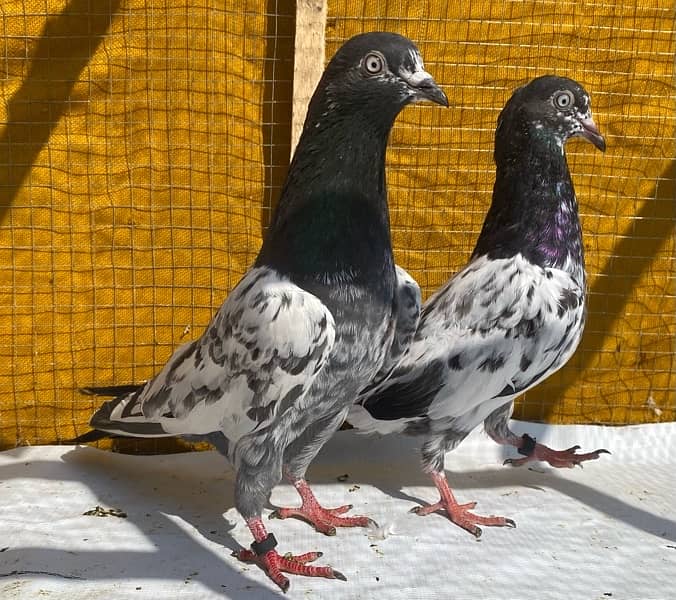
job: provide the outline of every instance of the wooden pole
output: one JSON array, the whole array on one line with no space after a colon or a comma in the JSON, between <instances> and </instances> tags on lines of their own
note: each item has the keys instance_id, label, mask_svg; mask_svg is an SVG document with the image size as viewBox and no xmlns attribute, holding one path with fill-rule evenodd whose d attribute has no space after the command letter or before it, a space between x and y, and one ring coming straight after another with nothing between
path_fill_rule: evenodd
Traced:
<instances>
[{"instance_id":1,"label":"wooden pole","mask_svg":"<svg viewBox=\"0 0 676 600\"><path fill-rule=\"evenodd\" d=\"M325 57L325 34L328 0L297 0L294 60L293 99L292 116L291 147L291 156L294 151L302 130L309 100L323 72Z\"/></svg>"}]
</instances>

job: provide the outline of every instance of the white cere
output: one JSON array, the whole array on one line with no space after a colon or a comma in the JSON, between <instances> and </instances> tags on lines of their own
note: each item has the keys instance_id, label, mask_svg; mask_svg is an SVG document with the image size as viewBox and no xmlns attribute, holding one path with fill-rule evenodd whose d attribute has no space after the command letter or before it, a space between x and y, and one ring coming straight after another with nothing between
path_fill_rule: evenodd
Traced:
<instances>
[{"instance_id":1,"label":"white cere","mask_svg":"<svg viewBox=\"0 0 676 600\"><path fill-rule=\"evenodd\" d=\"M424 66L422 58L419 53L413 50L409 50L409 56L414 67L414 72L425 71Z\"/></svg>"},{"instance_id":2,"label":"white cere","mask_svg":"<svg viewBox=\"0 0 676 600\"><path fill-rule=\"evenodd\" d=\"M409 50L408 55L413 68L411 71L407 65L402 65L400 69L399 74L408 84L414 87L418 85L423 81L430 78L430 75L425 70L422 59L419 53L413 50Z\"/></svg>"}]
</instances>

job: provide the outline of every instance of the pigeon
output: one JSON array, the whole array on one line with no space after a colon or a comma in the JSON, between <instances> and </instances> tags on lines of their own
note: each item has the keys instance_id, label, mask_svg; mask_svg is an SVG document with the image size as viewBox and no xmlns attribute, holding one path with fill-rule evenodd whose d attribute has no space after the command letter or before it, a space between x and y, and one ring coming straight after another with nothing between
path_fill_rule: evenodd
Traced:
<instances>
[{"instance_id":1,"label":"pigeon","mask_svg":"<svg viewBox=\"0 0 676 600\"><path fill-rule=\"evenodd\" d=\"M414 278L402 267L395 264L395 289L397 312L393 321L394 333L383 363L380 369L368 386L375 386L386 379L408 350L418 327L422 305L422 295L420 286Z\"/></svg>"},{"instance_id":2,"label":"pigeon","mask_svg":"<svg viewBox=\"0 0 676 600\"><path fill-rule=\"evenodd\" d=\"M505 461L515 467L532 460L548 461L553 467L571 467L596 458L606 450L577 455L578 446L555 452L528 435L518 436L508 428L515 398L564 366L578 347L586 319L585 294L586 278L578 206L563 146L570 137L582 137L604 152L606 143L592 119L589 94L574 80L549 75L537 78L515 91L499 115L495 137L496 177L491 204L469 263L427 300L422 309L418 328L409 347L387 378L364 388L349 412L347 423L360 432L402 433L423 437L422 464L440 493L440 501L413 509L419 516L441 511L454 523L479 537L483 526L516 526L512 519L480 516L470 512L477 503L458 504L444 474L445 453L455 448L482 420L488 435L498 443L515 447L524 458Z\"/></svg>"},{"instance_id":3,"label":"pigeon","mask_svg":"<svg viewBox=\"0 0 676 600\"><path fill-rule=\"evenodd\" d=\"M345 580L345 575L331 568L309 565L322 553L278 554L276 537L266 529L260 515L273 487L285 476L297 489L302 499L301 509L289 509L327 533L335 533L335 526L365 526L372 522L366 517L341 517L350 507L322 508L304 477L307 466L343 421L356 394L378 374L397 337L412 339L412 333L398 335L410 310L404 306L399 328L399 292L391 245L385 174L385 154L390 131L399 112L410 103L426 100L448 107L448 98L425 68L419 51L409 39L393 33L373 32L352 37L340 48L328 64L310 102L304 127L274 214L256 261L223 303L200 338L179 347L157 375L140 387L128 386L121 395L103 404L89 421L94 431L78 438L80 442L105 434L145 437L181 436L212 441L236 468L235 504L255 539L250 548L235 553L240 560L257 562L284 592L290 585L285 573Z\"/></svg>"},{"instance_id":4,"label":"pigeon","mask_svg":"<svg viewBox=\"0 0 676 600\"><path fill-rule=\"evenodd\" d=\"M394 367L407 351L418 326L422 304L421 288L414 278L402 267L395 264L395 295L396 311L391 322L394 332L382 366L368 386L372 388L388 377ZM88 386L80 388L80 392L86 395L116 397L134 392L142 388L147 382L139 384L120 384L105 386ZM105 432L93 430L75 439L81 442L92 442L108 437L126 437L112 435ZM227 457L226 447L220 437L215 433L208 438L192 437L197 441L208 441L219 451Z\"/></svg>"}]
</instances>

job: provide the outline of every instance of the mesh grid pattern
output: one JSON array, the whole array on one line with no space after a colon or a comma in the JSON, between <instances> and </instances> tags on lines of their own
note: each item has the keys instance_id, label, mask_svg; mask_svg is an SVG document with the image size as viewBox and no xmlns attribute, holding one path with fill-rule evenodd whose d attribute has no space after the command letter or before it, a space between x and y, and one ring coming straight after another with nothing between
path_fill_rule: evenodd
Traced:
<instances>
[{"instance_id":1,"label":"mesh grid pattern","mask_svg":"<svg viewBox=\"0 0 676 600\"><path fill-rule=\"evenodd\" d=\"M289 161L295 21L293 3L278 1L152 0L13 0L0 8L0 262L0 324L6 368L0 370L0 447L65 439L82 430L96 403L75 392L80 385L138 382L155 374L178 344L195 338L252 261ZM523 398L516 416L560 422L629 423L676 418L676 192L676 88L675 84L676 10L656 0L630 2L522 0L470 3L331 0L328 4L327 57L347 38L358 32L379 29L401 32L417 41L429 68L454 104L450 111L423 105L405 109L395 126L387 162L396 259L419 280L426 297L468 259L490 200L493 179L492 144L496 116L513 88L540 74L552 72L576 78L591 92L595 117L609 144L605 156L577 140L568 145L568 156L581 207L590 285L589 320L582 346L566 368Z\"/></svg>"},{"instance_id":2,"label":"mesh grid pattern","mask_svg":"<svg viewBox=\"0 0 676 600\"><path fill-rule=\"evenodd\" d=\"M271 68L279 62L293 64L291 52L282 61L275 55L293 36L291 16L267 11L264 2L241 3L153 1L71 2L20 2L4 12L1 32L5 48L0 83L2 132L0 136L2 213L1 261L8 267L0 277L2 335L10 368L1 371L0 434L4 445L66 438L87 421L94 403L78 394L75 388L95 382L139 381L151 376L178 344L191 339L205 326L215 309L252 261L260 243L265 199L273 194L280 159L273 151L273 118L285 121L282 101L271 108L278 89L291 84Z\"/></svg>"},{"instance_id":3,"label":"mesh grid pattern","mask_svg":"<svg viewBox=\"0 0 676 600\"><path fill-rule=\"evenodd\" d=\"M579 80L591 94L595 118L607 140L609 150L601 155L591 145L574 140L568 144L567 153L580 205L589 278L589 314L583 343L567 367L521 398L515 413L517 417L560 422L632 423L676 417L676 302L675 203L676 112L674 8L655 2L618 3L517 0L502 3L474 2L458 6L441 2L368 2L330 2L327 29L327 56L343 41L358 32L379 29L401 32L417 41L429 70L447 92L453 106L447 112L423 105L404 111L395 126L390 146L388 178L396 260L418 280L426 297L468 260L490 202L494 173L492 154L496 118L514 88L541 74L554 73Z\"/></svg>"}]
</instances>

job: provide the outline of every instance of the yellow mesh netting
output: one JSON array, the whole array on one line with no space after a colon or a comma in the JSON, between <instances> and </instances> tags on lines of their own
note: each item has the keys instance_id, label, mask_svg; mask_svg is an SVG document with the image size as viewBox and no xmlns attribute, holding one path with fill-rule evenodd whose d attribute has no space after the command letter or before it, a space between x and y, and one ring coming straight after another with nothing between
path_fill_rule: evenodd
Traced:
<instances>
[{"instance_id":1,"label":"yellow mesh netting","mask_svg":"<svg viewBox=\"0 0 676 600\"><path fill-rule=\"evenodd\" d=\"M435 0L415 2L361 2L348 0L329 2L327 55L332 53L344 39L362 31L381 29L399 31L417 41L428 68L443 85L455 107L447 111L422 106L404 111L394 129L389 154L389 185L396 260L412 273L428 296L468 259L490 201L494 172L492 149L496 117L514 88L534 77L552 72L579 80L591 94L595 118L608 141L608 151L603 155L581 140L568 143L567 152L581 208L590 288L589 313L583 344L566 368L527 394L517 408L516 416L560 422L632 423L676 418L676 270L675 235L676 213L676 76L674 58L676 51L676 8L658 0L629 2L526 1L449 3Z\"/></svg>"},{"instance_id":2,"label":"yellow mesh netting","mask_svg":"<svg viewBox=\"0 0 676 600\"><path fill-rule=\"evenodd\" d=\"M271 42L263 2L195 3L170 1L162 2L16 2L5 6L0 36L4 42L0 94L0 148L2 215L0 294L0 325L7 367L0 370L0 443L4 446L66 438L86 422L94 403L74 391L87 384L137 381L150 377L177 344L195 336L253 259L260 242L264 192L272 185L270 140L263 139L272 127L273 82L268 63L275 58L276 44L292 46L292 33Z\"/></svg>"},{"instance_id":3,"label":"yellow mesh netting","mask_svg":"<svg viewBox=\"0 0 676 600\"><path fill-rule=\"evenodd\" d=\"M96 401L76 393L79 385L138 382L153 375L179 343L196 337L253 259L288 161L295 7L281 1L16 0L3 2L0 12L0 262L0 331L4 368L0 369L0 447L64 439L83 431ZM401 32L419 43L428 68L449 93L454 109L420 106L404 110L393 133L388 170L396 260L413 273L428 295L468 258L489 201L493 178L492 141L496 115L514 87L535 76L552 71L578 79L591 92L596 120L609 141L605 156L579 141L569 143L568 153L583 216L591 296L587 330L581 349L562 372L527 395L516 415L560 422L642 422L676 417L676 274L674 233L676 162L675 9L657 1L613 2L532 1L451 3L445 1L367 2L329 1L327 56L350 35L375 28Z\"/></svg>"}]
</instances>

